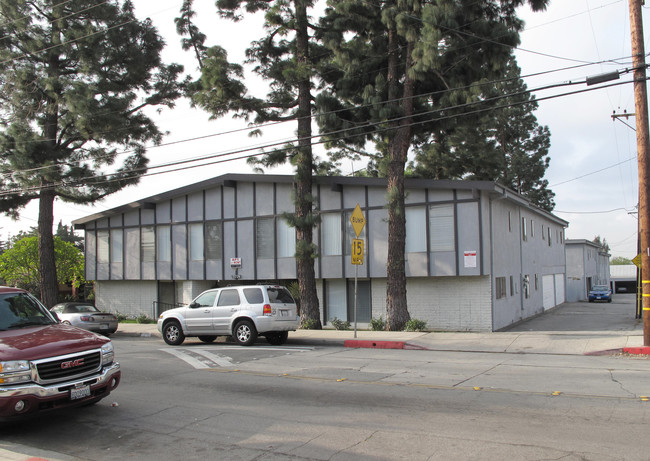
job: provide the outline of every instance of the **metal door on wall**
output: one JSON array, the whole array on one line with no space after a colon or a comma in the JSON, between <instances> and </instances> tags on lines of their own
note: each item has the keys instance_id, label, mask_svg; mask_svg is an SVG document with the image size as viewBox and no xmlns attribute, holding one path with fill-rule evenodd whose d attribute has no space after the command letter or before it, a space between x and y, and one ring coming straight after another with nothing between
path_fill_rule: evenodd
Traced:
<instances>
[{"instance_id":1,"label":"metal door on wall","mask_svg":"<svg viewBox=\"0 0 650 461\"><path fill-rule=\"evenodd\" d=\"M549 309L555 306L555 279L554 275L544 275L542 278L543 304L544 310Z\"/></svg>"},{"instance_id":2,"label":"metal door on wall","mask_svg":"<svg viewBox=\"0 0 650 461\"><path fill-rule=\"evenodd\" d=\"M371 306L370 281L365 280L357 282L357 323L369 323L371 318ZM355 291L354 284L355 286L354 280L348 280L347 286L348 310L348 318L350 322L354 322Z\"/></svg>"}]
</instances>

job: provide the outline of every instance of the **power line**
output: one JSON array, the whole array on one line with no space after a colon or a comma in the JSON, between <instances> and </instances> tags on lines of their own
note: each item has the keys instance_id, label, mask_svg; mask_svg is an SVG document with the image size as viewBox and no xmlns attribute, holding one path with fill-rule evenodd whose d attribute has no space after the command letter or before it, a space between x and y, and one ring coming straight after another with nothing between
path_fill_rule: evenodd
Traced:
<instances>
[{"instance_id":1,"label":"power line","mask_svg":"<svg viewBox=\"0 0 650 461\"><path fill-rule=\"evenodd\" d=\"M135 174L129 178L108 179L102 182L97 182L97 178L108 178L112 173L93 177L83 178L67 183L62 182L48 185L48 187L55 188L59 186L72 187L82 187L86 185L84 180L92 180L94 184L102 184L121 181L167 173L181 171L193 168L204 167L209 165L244 159L264 155L265 151L259 153L222 160L217 160L196 165L191 165L154 173ZM431 120L412 122L411 126L450 119L454 117L472 115L492 111L499 108L488 107L460 114L444 116ZM546 100L578 94L608 87L631 83L633 82L619 82L611 84L541 98L538 100ZM27 187L0 192L0 197L17 193L27 193L42 190L41 186ZM484 101L469 103L451 108L434 110L421 114L415 114L412 118L417 118L422 116L444 111L486 103ZM221 154L207 156L199 160L206 160L244 153L261 147L253 147ZM184 160L177 162L171 162L163 166L148 167L148 169L160 168L170 166L183 165L191 161ZM311 136L312 145L324 144L325 140L314 142L313 138L324 138L323 134ZM501 106L500 108L511 107L530 103L530 101L524 101ZM147 170L147 168L141 168L121 173L136 173ZM287 142L268 144L260 148L273 147ZM385 128L374 131L378 133L393 130L393 128ZM295 148L294 145L276 150L283 151ZM389 122L388 121L373 123L378 126ZM342 133L348 130L342 130L339 132L329 133L329 135ZM393 120L398 121L409 117L398 117ZM504 99L513 95L507 95L497 99ZM358 136L364 136L368 133L363 133ZM301 140L296 138L295 142Z\"/></svg>"},{"instance_id":2,"label":"power line","mask_svg":"<svg viewBox=\"0 0 650 461\"><path fill-rule=\"evenodd\" d=\"M600 169L593 171L571 179L550 185L549 187L553 188L558 186L593 175L607 170L623 164L638 158L634 156L622 161Z\"/></svg>"},{"instance_id":3,"label":"power line","mask_svg":"<svg viewBox=\"0 0 650 461\"><path fill-rule=\"evenodd\" d=\"M495 98L449 107L434 110L425 113L424 115L432 113L436 111L451 110L465 107L477 104L481 104L505 98L519 96L554 88L565 86L576 85L585 83L585 81L579 80L546 85L536 88L516 93L506 95L502 95ZM294 121L292 119L287 121L280 121L257 125L251 127L243 128L185 139L162 144L145 147L147 149L151 148L168 146L218 136L240 132L255 130ZM484 86L497 84L515 80L523 79L523 77L512 77L514 78L503 79L486 82L472 84L456 88L437 91L415 95L409 98L415 99L440 95L448 92L472 88L478 86ZM67 162L54 165L50 165L20 170L23 172L35 172L63 166L73 166L78 164L73 162ZM347 111L351 108L344 108L337 110L318 113L314 116L323 116ZM291 140L285 140L269 145L262 145L257 148L272 147ZM387 100L382 104L388 104L405 100L407 98L398 98L394 100ZM370 103L358 106L355 109L369 107L375 104ZM134 152L134 149L116 154L117 155L124 155ZM402 120L399 118L388 120L380 123L388 123ZM543 100L543 98L529 101L526 103L532 103ZM11 176L12 173L2 173L0 176ZM630 69L618 71L621 73L631 72ZM45 142L45 140L29 141L32 142ZM415 118L424 114L414 114ZM582 66L573 66L569 69L580 67ZM330 135L333 133L326 133L323 135ZM101 157L92 159L93 160L101 159ZM309 118L314 117L311 114Z\"/></svg>"}]
</instances>

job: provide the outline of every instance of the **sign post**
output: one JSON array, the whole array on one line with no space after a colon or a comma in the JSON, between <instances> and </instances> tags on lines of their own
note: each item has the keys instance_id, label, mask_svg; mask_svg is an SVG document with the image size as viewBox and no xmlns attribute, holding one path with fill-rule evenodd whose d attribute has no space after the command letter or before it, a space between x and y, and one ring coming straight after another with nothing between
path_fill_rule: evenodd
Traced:
<instances>
[{"instance_id":1,"label":"sign post","mask_svg":"<svg viewBox=\"0 0 650 461\"><path fill-rule=\"evenodd\" d=\"M365 225L366 221L358 202L350 217L350 221L355 232L357 238L352 240L351 257L351 262L355 267L354 303L354 338L357 339L357 292L358 270L359 265L363 265L364 255L364 239L358 239Z\"/></svg>"}]
</instances>

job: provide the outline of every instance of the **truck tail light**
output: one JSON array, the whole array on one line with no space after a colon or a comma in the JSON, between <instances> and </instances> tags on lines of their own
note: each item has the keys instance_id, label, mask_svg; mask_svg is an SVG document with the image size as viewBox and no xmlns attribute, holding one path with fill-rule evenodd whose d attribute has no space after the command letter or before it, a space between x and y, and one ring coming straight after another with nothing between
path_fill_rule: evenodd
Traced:
<instances>
[{"instance_id":1,"label":"truck tail light","mask_svg":"<svg viewBox=\"0 0 650 461\"><path fill-rule=\"evenodd\" d=\"M272 311L271 306L270 304L265 304L263 307L263 315L272 315Z\"/></svg>"}]
</instances>

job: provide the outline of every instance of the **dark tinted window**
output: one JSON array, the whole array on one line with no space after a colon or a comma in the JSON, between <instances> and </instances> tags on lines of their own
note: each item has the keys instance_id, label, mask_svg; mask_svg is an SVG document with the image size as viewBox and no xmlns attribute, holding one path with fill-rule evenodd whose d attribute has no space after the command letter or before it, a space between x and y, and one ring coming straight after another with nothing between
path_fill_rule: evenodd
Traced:
<instances>
[{"instance_id":1,"label":"dark tinted window","mask_svg":"<svg viewBox=\"0 0 650 461\"><path fill-rule=\"evenodd\" d=\"M226 289L221 291L218 302L217 306L225 306L238 305L240 304L240 300L238 292L236 289Z\"/></svg>"},{"instance_id":2,"label":"dark tinted window","mask_svg":"<svg viewBox=\"0 0 650 461\"><path fill-rule=\"evenodd\" d=\"M246 301L250 304L260 304L264 302L264 299L262 289L258 287L254 288L246 288L243 290Z\"/></svg>"},{"instance_id":3,"label":"dark tinted window","mask_svg":"<svg viewBox=\"0 0 650 461\"><path fill-rule=\"evenodd\" d=\"M0 295L0 329L19 328L25 326L44 325L56 323L46 312L34 298L24 293L12 293Z\"/></svg>"}]
</instances>

